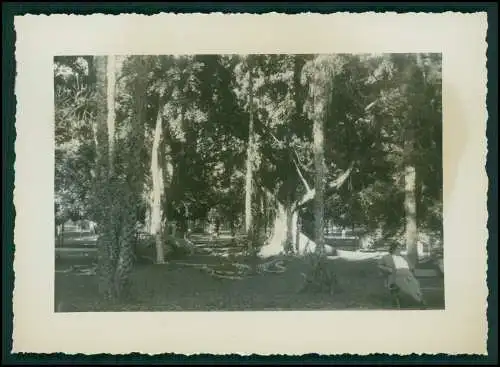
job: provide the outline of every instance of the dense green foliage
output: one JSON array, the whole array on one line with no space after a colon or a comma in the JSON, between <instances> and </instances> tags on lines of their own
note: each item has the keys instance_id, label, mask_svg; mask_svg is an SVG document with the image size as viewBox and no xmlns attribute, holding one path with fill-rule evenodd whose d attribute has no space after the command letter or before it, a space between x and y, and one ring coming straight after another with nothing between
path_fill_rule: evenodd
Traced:
<instances>
[{"instance_id":1,"label":"dense green foliage","mask_svg":"<svg viewBox=\"0 0 500 367\"><path fill-rule=\"evenodd\" d=\"M254 162L255 197L253 203L258 226L272 221L276 202L298 202L313 183L315 173L312 152L312 118L319 103L325 107L325 164L326 168L325 217L341 225L372 230L382 227L388 232L400 232L404 226L404 165L410 163L417 168L417 217L419 228L440 232L442 211L441 112L441 60L438 54L403 55L384 54L380 55L255 55L131 56L119 58L116 93L116 174L128 183L139 222L146 222L149 203L151 149L156 120L160 112L163 118L163 136L160 149L165 185L164 216L169 220L175 219L187 227L187 220L205 219L214 206L223 222L236 226L241 223L244 209L245 150L248 139L248 69L252 68L254 76L255 139L258 153ZM55 182L56 198L59 205L58 218L83 217L94 219L97 151L96 116L95 72L92 57L56 57L54 67L56 159ZM328 184L352 165L352 171L344 184L332 190ZM312 213L311 201L300 211L306 227ZM405 139L411 139L414 147L409 161L403 154Z\"/></svg>"}]
</instances>

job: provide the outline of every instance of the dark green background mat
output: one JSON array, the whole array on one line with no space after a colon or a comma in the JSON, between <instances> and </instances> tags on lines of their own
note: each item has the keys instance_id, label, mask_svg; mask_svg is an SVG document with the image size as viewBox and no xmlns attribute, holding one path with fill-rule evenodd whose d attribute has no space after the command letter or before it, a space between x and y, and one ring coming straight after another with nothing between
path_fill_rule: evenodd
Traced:
<instances>
[{"instance_id":1,"label":"dark green background mat","mask_svg":"<svg viewBox=\"0 0 500 367\"><path fill-rule=\"evenodd\" d=\"M329 364L337 363L348 364L427 364L431 363L462 364L488 364L498 362L497 346L498 342L498 248L497 213L498 105L498 5L494 3L380 3L299 3L285 2L263 3L167 3L152 2L146 3L42 3L4 2L2 6L2 24L3 46L2 58L3 78L2 109L3 113L2 136L2 160L3 164L2 185L2 260L2 341L2 365L27 364L205 364ZM154 356L135 354L119 356L106 355L22 354L11 354L12 342L12 295L14 282L13 261L14 250L13 235L15 211L13 206L15 121L16 102L14 93L15 73L14 53L16 36L14 31L13 20L15 15L65 13L84 14L101 13L112 14L129 13L154 14L159 12L200 13L218 12L231 13L237 12L256 13L278 12L291 14L305 12L330 13L339 11L360 12L370 11L421 12L443 12L448 11L471 12L488 11L487 53L488 83L488 121L487 132L488 140L487 171L489 179L488 202L489 217L488 222L489 235L488 246L488 320L489 324L488 345L489 357L479 356L415 355L407 356L374 355L366 356L321 356L317 355L291 356L222 356L206 355L188 356L169 354Z\"/></svg>"}]
</instances>

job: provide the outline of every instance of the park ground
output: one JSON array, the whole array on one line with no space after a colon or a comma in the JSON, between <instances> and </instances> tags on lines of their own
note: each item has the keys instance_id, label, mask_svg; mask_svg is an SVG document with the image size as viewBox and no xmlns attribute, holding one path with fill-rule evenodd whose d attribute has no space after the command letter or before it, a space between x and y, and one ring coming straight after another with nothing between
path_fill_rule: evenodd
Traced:
<instances>
[{"instance_id":1,"label":"park ground","mask_svg":"<svg viewBox=\"0 0 500 367\"><path fill-rule=\"evenodd\" d=\"M222 266L229 260L217 254L198 251L191 255L169 261L165 264L152 264L141 260L136 263L132 277L132 297L126 302L111 304L101 301L97 291L98 278L95 274L95 239L87 234L68 233L64 245L73 256L56 256L55 287L55 306L58 311L74 312L99 311L196 311L293 310L372 310L393 308L392 303L376 264L376 256L364 254L358 257L354 252L339 251L340 255L331 257L328 261L338 276L339 287L333 294L300 291L304 282L303 274L310 268L308 261L300 257L280 257L287 269L280 273L263 272L237 279L228 279L215 277L197 267L188 264L209 264ZM442 276L436 275L432 265L421 264L417 275L429 309L444 309L444 282ZM218 241L207 240L208 246L214 248L218 247ZM403 303L402 308L415 308L411 303Z\"/></svg>"}]
</instances>

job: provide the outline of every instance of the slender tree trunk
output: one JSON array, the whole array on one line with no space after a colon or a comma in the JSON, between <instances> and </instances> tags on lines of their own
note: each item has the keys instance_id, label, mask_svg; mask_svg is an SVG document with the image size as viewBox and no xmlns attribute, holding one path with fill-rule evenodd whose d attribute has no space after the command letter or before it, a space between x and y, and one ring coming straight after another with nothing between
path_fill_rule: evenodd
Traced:
<instances>
[{"instance_id":1,"label":"slender tree trunk","mask_svg":"<svg viewBox=\"0 0 500 367\"><path fill-rule=\"evenodd\" d=\"M156 262L160 264L164 262L165 258L164 253L162 219L162 195L164 191L164 187L162 167L159 163L159 148L162 136L162 107L160 106L157 116L152 151L151 162L152 190L151 223L150 229L152 234L155 236L156 250Z\"/></svg>"},{"instance_id":2,"label":"slender tree trunk","mask_svg":"<svg viewBox=\"0 0 500 367\"><path fill-rule=\"evenodd\" d=\"M269 228L269 201L265 192L263 192L262 195L262 213L264 220L264 230L265 236L267 236Z\"/></svg>"},{"instance_id":3,"label":"slender tree trunk","mask_svg":"<svg viewBox=\"0 0 500 367\"><path fill-rule=\"evenodd\" d=\"M113 176L114 170L114 154L115 149L114 145L115 135L115 123L116 119L115 104L116 78L116 63L115 56L111 55L107 57L107 117L108 139L108 148L109 170L110 176Z\"/></svg>"},{"instance_id":4,"label":"slender tree trunk","mask_svg":"<svg viewBox=\"0 0 500 367\"><path fill-rule=\"evenodd\" d=\"M88 73L87 84L89 88L91 88L95 85L96 81L95 62L94 57L90 56L89 56L85 58L87 60L88 66Z\"/></svg>"},{"instance_id":5,"label":"slender tree trunk","mask_svg":"<svg viewBox=\"0 0 500 367\"><path fill-rule=\"evenodd\" d=\"M300 252L300 234L302 229L301 226L301 222L300 215L297 213L295 220L296 220L296 224L295 225L297 229L295 235L295 251L298 255Z\"/></svg>"},{"instance_id":6,"label":"slender tree trunk","mask_svg":"<svg viewBox=\"0 0 500 367\"><path fill-rule=\"evenodd\" d=\"M96 56L95 59L94 64L96 75L96 97L97 105L96 128L96 180L97 186L104 186L106 182L108 172L107 167L109 163L108 158L108 140L107 121L108 117L107 104L107 56Z\"/></svg>"},{"instance_id":7,"label":"slender tree trunk","mask_svg":"<svg viewBox=\"0 0 500 367\"><path fill-rule=\"evenodd\" d=\"M145 225L144 229L146 232L151 234L152 233L151 226L151 221L152 223L151 217L151 213L152 203L150 199L151 198L147 198L147 204L145 216Z\"/></svg>"},{"instance_id":8,"label":"slender tree trunk","mask_svg":"<svg viewBox=\"0 0 500 367\"><path fill-rule=\"evenodd\" d=\"M99 148L98 147L99 144L98 139L98 126L97 128L98 121L95 120L90 123L91 125L93 136L95 151L97 152ZM95 177L95 171L94 169L94 174L91 176ZM92 170L91 171L92 173Z\"/></svg>"},{"instance_id":9,"label":"slender tree trunk","mask_svg":"<svg viewBox=\"0 0 500 367\"><path fill-rule=\"evenodd\" d=\"M253 80L252 69L250 66L249 75L249 130L247 152L246 172L245 189L245 231L250 238L252 234L253 217L252 214L252 205L253 183L253 173L254 151L254 142L253 109Z\"/></svg>"},{"instance_id":10,"label":"slender tree trunk","mask_svg":"<svg viewBox=\"0 0 500 367\"><path fill-rule=\"evenodd\" d=\"M140 61L137 68L139 80L135 87L134 100L135 115L131 121L131 128L127 136L127 140L122 154L126 154L126 184L118 186L114 196L120 199L116 203L116 215L117 219L116 237L117 247L114 277L114 290L117 298L122 298L130 296L131 286L130 278L134 265L137 234L136 224L138 217L137 207L143 189L142 187L144 175L141 168L140 151L144 141L144 101L146 97L145 84L145 71ZM108 103L108 127L110 143L110 165L113 166L114 154L115 116L115 108L116 76L119 71L116 62L115 57L111 57L108 63L108 95L113 97Z\"/></svg>"},{"instance_id":11,"label":"slender tree trunk","mask_svg":"<svg viewBox=\"0 0 500 367\"><path fill-rule=\"evenodd\" d=\"M130 158L130 170L129 174L133 177L131 188L136 202L140 202L142 200L145 193L145 174L141 160L141 152L144 147L146 119L145 113L146 111L145 106L147 102L147 70L144 64L144 56L138 56L138 75L134 89L134 101L135 117L132 121L132 130L129 154Z\"/></svg>"},{"instance_id":12,"label":"slender tree trunk","mask_svg":"<svg viewBox=\"0 0 500 367\"><path fill-rule=\"evenodd\" d=\"M324 201L325 179L324 147L324 122L323 113L317 113L313 122L313 146L314 156L315 176L314 185L315 189L314 206L314 217L315 227L314 227L316 247L317 252L321 255L325 253L324 240Z\"/></svg>"},{"instance_id":13,"label":"slender tree trunk","mask_svg":"<svg viewBox=\"0 0 500 367\"><path fill-rule=\"evenodd\" d=\"M316 253L318 256L314 259L312 268L310 273L306 276L303 290L313 287L317 290L327 290L332 295L335 291L338 284L336 274L326 261L325 251L324 230L324 212L325 184L326 168L324 160L324 126L331 97L330 84L331 82L328 70L326 73L326 80L320 81L327 85L319 88L318 83L312 85L313 122L313 146L315 173L314 186L314 230L316 245Z\"/></svg>"},{"instance_id":14,"label":"slender tree trunk","mask_svg":"<svg viewBox=\"0 0 500 367\"><path fill-rule=\"evenodd\" d=\"M407 255L410 266L413 270L417 266L418 260L418 248L417 244L418 240L416 204L416 173L415 166L410 163L410 158L413 147L413 143L410 139L405 142L405 149L407 164L406 162L404 179L405 185L405 197L404 201L405 217L405 234Z\"/></svg>"},{"instance_id":15,"label":"slender tree trunk","mask_svg":"<svg viewBox=\"0 0 500 367\"><path fill-rule=\"evenodd\" d=\"M116 242L114 237L113 214L113 206L111 189L110 184L110 163L112 162L109 158L109 144L110 142L108 129L110 120L108 113L109 100L108 91L108 69L107 65L108 61L106 56L95 56L94 61L96 86L97 114L96 118L97 124L96 132L98 145L96 151L97 155L96 160L96 192L95 209L96 219L101 230L97 241L98 253L99 291L101 295L108 299L114 296L113 278L115 269L114 258L116 252Z\"/></svg>"},{"instance_id":16,"label":"slender tree trunk","mask_svg":"<svg viewBox=\"0 0 500 367\"><path fill-rule=\"evenodd\" d=\"M286 223L286 236L285 240L284 247L285 252L289 252L293 250L293 246L296 235L296 228L294 228L296 216L294 216L292 204L290 197L287 202L285 207Z\"/></svg>"},{"instance_id":17,"label":"slender tree trunk","mask_svg":"<svg viewBox=\"0 0 500 367\"><path fill-rule=\"evenodd\" d=\"M404 201L405 217L405 235L407 255L408 261L411 268L414 270L418 263L418 240L417 217L417 183L416 168L414 164L415 134L415 127L419 122L419 114L420 104L423 103L421 95L417 94L412 96L412 108L404 129L404 143L403 156L405 165L404 172L405 197ZM403 85L403 93L412 95L409 91L410 83L414 78L422 69L422 61L420 55L416 53L414 63L411 56L405 71L407 83Z\"/></svg>"},{"instance_id":18,"label":"slender tree trunk","mask_svg":"<svg viewBox=\"0 0 500 367\"><path fill-rule=\"evenodd\" d=\"M88 72L87 85L90 91L91 90L97 87L97 74L95 58L91 56L86 58L88 65ZM96 161L94 162L94 166L97 166L99 159L99 143L98 138L99 131L98 133L100 123L98 118L91 120L90 124L92 129L94 142L95 146L96 156ZM91 169L91 174L94 180L96 177L97 173L95 169ZM102 88L106 88L103 84ZM105 97L100 95L99 97Z\"/></svg>"},{"instance_id":19,"label":"slender tree trunk","mask_svg":"<svg viewBox=\"0 0 500 367\"><path fill-rule=\"evenodd\" d=\"M61 225L60 238L60 246L63 246L64 244L64 221Z\"/></svg>"}]
</instances>

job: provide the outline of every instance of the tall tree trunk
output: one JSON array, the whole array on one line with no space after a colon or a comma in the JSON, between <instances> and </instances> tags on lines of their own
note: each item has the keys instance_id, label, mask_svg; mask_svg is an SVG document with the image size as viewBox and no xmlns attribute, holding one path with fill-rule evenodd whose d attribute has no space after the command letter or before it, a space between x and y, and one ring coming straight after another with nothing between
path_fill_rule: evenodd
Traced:
<instances>
[{"instance_id":1,"label":"tall tree trunk","mask_svg":"<svg viewBox=\"0 0 500 367\"><path fill-rule=\"evenodd\" d=\"M90 56L86 58L88 65L88 72L87 85L89 90L94 90L97 86L97 80L96 57ZM94 163L96 167L99 163L99 144L98 137L99 123L100 125L99 118L94 119L90 122L92 130L95 147L96 155L96 160ZM97 173L95 167L91 172L93 178L95 179ZM103 96L99 91L97 96L104 99L104 94ZM100 88L104 90L106 87L101 85Z\"/></svg>"},{"instance_id":2,"label":"tall tree trunk","mask_svg":"<svg viewBox=\"0 0 500 367\"><path fill-rule=\"evenodd\" d=\"M61 228L59 240L60 241L59 245L62 247L64 244L64 234L65 230L64 225L64 221L61 225Z\"/></svg>"},{"instance_id":3,"label":"tall tree trunk","mask_svg":"<svg viewBox=\"0 0 500 367\"><path fill-rule=\"evenodd\" d=\"M111 177L114 173L114 155L115 123L116 119L115 104L116 80L116 63L115 56L111 55L107 57L107 116L108 142L108 147L109 171Z\"/></svg>"},{"instance_id":4,"label":"tall tree trunk","mask_svg":"<svg viewBox=\"0 0 500 367\"><path fill-rule=\"evenodd\" d=\"M404 181L405 185L405 197L404 201L405 217L405 234L407 255L410 267L413 269L417 266L418 260L418 248L417 244L418 240L417 219L416 190L416 173L415 166L411 162L411 155L413 148L413 142L411 138L411 134L407 134L410 135L405 142L404 147L406 158Z\"/></svg>"},{"instance_id":5,"label":"tall tree trunk","mask_svg":"<svg viewBox=\"0 0 500 367\"><path fill-rule=\"evenodd\" d=\"M314 205L314 227L316 247L317 252L321 255L325 253L324 240L324 201L325 179L324 147L324 116L323 111L319 111L315 116L313 123L313 145L314 157L315 175L314 186L315 190Z\"/></svg>"},{"instance_id":6,"label":"tall tree trunk","mask_svg":"<svg viewBox=\"0 0 500 367\"><path fill-rule=\"evenodd\" d=\"M126 150L127 160L126 174L127 178L126 184L120 186L120 191L116 196L120 199L117 203L118 210L116 215L119 219L117 232L117 244L118 248L116 266L114 277L114 288L117 298L129 297L131 288L130 275L133 271L137 234L136 224L138 217L138 204L143 188L143 172L140 160L140 151L144 143L144 107L146 95L145 75L146 71L140 58L137 69L139 80L135 86L134 103L135 116L131 121L131 128L127 138ZM108 67L110 84L116 84L116 75L118 71L113 57ZM108 128L114 137L114 120L115 116L114 109L114 103L112 103L112 117ZM116 86L108 86L108 95L114 95ZM112 139L110 145L110 156L114 157L114 145Z\"/></svg>"},{"instance_id":7,"label":"tall tree trunk","mask_svg":"<svg viewBox=\"0 0 500 367\"><path fill-rule=\"evenodd\" d=\"M144 56L138 56L138 76L134 90L134 106L135 118L132 119L132 130L129 155L130 159L129 174L133 177L132 181L131 190L134 196L135 203L139 203L142 199L145 192L145 179L144 181L145 174L141 160L141 153L144 147L146 119L145 112L145 106L147 102L147 70L144 64Z\"/></svg>"},{"instance_id":8,"label":"tall tree trunk","mask_svg":"<svg viewBox=\"0 0 500 367\"><path fill-rule=\"evenodd\" d=\"M115 295L120 299L129 296L131 288L130 275L132 273L134 264L134 250L135 228L135 205L134 201L135 197L134 193L127 184L123 188L125 192L120 192L120 198L121 202L118 206L119 210L116 214L120 218L119 227L117 231L117 236L118 248L116 266L113 279Z\"/></svg>"},{"instance_id":9,"label":"tall tree trunk","mask_svg":"<svg viewBox=\"0 0 500 367\"><path fill-rule=\"evenodd\" d=\"M95 61L93 56L87 56L85 58L88 64L88 71L87 84L88 88L91 88L95 86L96 80Z\"/></svg>"},{"instance_id":10,"label":"tall tree trunk","mask_svg":"<svg viewBox=\"0 0 500 367\"><path fill-rule=\"evenodd\" d=\"M405 215L405 235L407 256L410 267L413 269L418 265L418 241L416 183L417 183L416 170L414 162L415 136L415 125L419 123L419 109L423 102L420 94L415 94L409 91L413 85L417 80L418 73L422 72L422 62L420 54L415 54L415 60L412 60L413 56L408 59L407 65L405 71L406 82L403 86L403 93L411 95L412 107L408 118L404 127L404 144L403 155L405 167L404 173L405 195L404 203Z\"/></svg>"},{"instance_id":11,"label":"tall tree trunk","mask_svg":"<svg viewBox=\"0 0 500 367\"><path fill-rule=\"evenodd\" d=\"M151 163L152 189L151 222L150 231L155 236L156 250L156 262L160 264L163 263L165 259L163 241L163 234L162 221L163 217L162 208L162 195L164 192L164 187L162 167L159 163L159 148L162 138L162 108L160 103L160 105L157 116L152 150Z\"/></svg>"},{"instance_id":12,"label":"tall tree trunk","mask_svg":"<svg viewBox=\"0 0 500 367\"><path fill-rule=\"evenodd\" d=\"M295 246L294 248L296 253L299 254L301 246L300 245L300 234L302 229L301 226L301 219L299 214L297 213L295 220L296 220L295 225L297 229L295 235Z\"/></svg>"},{"instance_id":13,"label":"tall tree trunk","mask_svg":"<svg viewBox=\"0 0 500 367\"><path fill-rule=\"evenodd\" d=\"M247 156L246 169L245 192L245 230L248 236L252 237L252 228L253 224L252 207L253 181L253 177L254 147L254 138L253 105L253 71L250 65L249 74L249 130L248 137Z\"/></svg>"},{"instance_id":14,"label":"tall tree trunk","mask_svg":"<svg viewBox=\"0 0 500 367\"><path fill-rule=\"evenodd\" d=\"M110 188L110 171L108 127L108 80L107 56L96 56L94 60L96 87L97 114L96 118L97 124L97 147L95 187L96 187L94 209L96 215L96 219L101 230L97 241L98 253L99 291L104 298L112 298L114 294L113 286L114 264L113 256L116 252L116 244L114 240L112 217L113 212Z\"/></svg>"},{"instance_id":15,"label":"tall tree trunk","mask_svg":"<svg viewBox=\"0 0 500 367\"><path fill-rule=\"evenodd\" d=\"M286 235L284 245L284 249L286 253L293 251L294 243L296 239L296 228L293 227L296 225L296 216L293 211L293 204L291 198L288 198L285 206L286 226Z\"/></svg>"},{"instance_id":16,"label":"tall tree trunk","mask_svg":"<svg viewBox=\"0 0 500 367\"><path fill-rule=\"evenodd\" d=\"M97 186L103 186L106 182L108 172L107 167L109 163L108 158L108 141L107 120L108 116L107 107L107 60L106 56L95 56L94 64L96 75L96 99L97 103L96 130L96 140L97 144L96 149L96 181Z\"/></svg>"}]
</instances>

